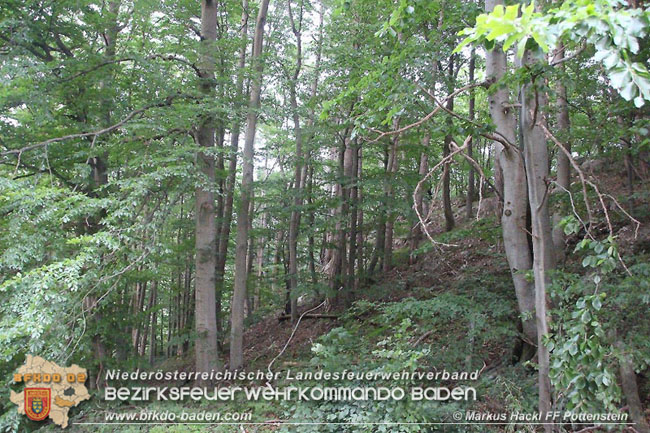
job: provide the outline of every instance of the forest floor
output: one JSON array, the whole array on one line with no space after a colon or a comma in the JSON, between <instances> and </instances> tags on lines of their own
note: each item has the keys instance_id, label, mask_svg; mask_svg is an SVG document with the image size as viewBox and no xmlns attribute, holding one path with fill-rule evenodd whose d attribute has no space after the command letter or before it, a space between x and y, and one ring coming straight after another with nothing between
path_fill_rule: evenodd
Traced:
<instances>
[{"instance_id":1,"label":"forest floor","mask_svg":"<svg viewBox=\"0 0 650 433\"><path fill-rule=\"evenodd\" d=\"M490 412L535 411L536 380L534 368L517 362L518 339L516 303L501 239L500 227L491 215L478 220L460 221L453 231L444 234L439 227L431 227L436 240L454 246L434 247L425 239L415 264L409 266L407 248L396 249L394 269L361 289L353 306L345 312L335 309L327 313L338 314L338 318L310 318L302 320L285 351L273 364L273 371L314 367L329 369L359 367L427 370L470 371L480 370L480 377L474 384L479 396L470 409ZM351 431L382 431L378 428L282 425L286 420L346 420L362 408L322 404L291 405L279 402L243 401L224 403L190 403L156 402L130 406L106 403L98 396L80 410L72 410L69 432L184 432ZM101 422L108 411L131 412L146 410L179 411L187 410L251 411L256 425L239 426L221 425L122 425L118 431L113 425L89 426L74 423ZM623 256L649 257L650 251L650 197L648 185L637 185L637 194L631 197L619 169L612 169L601 177L602 189L616 197L634 200L635 213L643 222L635 239L635 226L620 213L612 210L612 221ZM245 333L245 362L249 370L266 370L270 362L280 353L292 334L294 328L290 321L279 321L277 312L255 322ZM459 432L508 431L536 431L531 427L442 426L413 429L391 427L383 431L438 431ZM427 409L429 416L448 421L452 410L469 408L449 403ZM650 406L650 381L641 375L640 392L646 408ZM192 359L176 360L175 368L191 371ZM564 266L579 269L580 260L575 256ZM571 252L578 238L569 238L567 251ZM416 409L400 406L406 417ZM391 411L396 408L381 406L379 410ZM59 431L51 425L45 431ZM383 419L385 413L373 415ZM313 306L304 305L301 312Z\"/></svg>"}]
</instances>

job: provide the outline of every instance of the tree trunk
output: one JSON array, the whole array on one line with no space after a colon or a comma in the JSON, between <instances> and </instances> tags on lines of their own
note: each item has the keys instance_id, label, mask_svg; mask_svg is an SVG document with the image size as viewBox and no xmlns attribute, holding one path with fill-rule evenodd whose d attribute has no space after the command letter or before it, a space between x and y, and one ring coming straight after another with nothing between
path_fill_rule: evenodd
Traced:
<instances>
[{"instance_id":1,"label":"tree trunk","mask_svg":"<svg viewBox=\"0 0 650 433\"><path fill-rule=\"evenodd\" d=\"M254 70L252 78L244 146L242 170L241 199L237 219L237 227L234 286L231 308L230 370L234 370L243 367L243 336L244 306L247 293L247 257L249 206L252 194L253 180L254 144L262 84L263 63L261 59L263 44L263 36L269 0L262 0L256 21L252 59Z\"/></svg>"},{"instance_id":2,"label":"tree trunk","mask_svg":"<svg viewBox=\"0 0 650 433\"><path fill-rule=\"evenodd\" d=\"M218 246L216 274L217 287L216 298L216 306L217 326L218 336L222 338L222 302L225 268L228 250L231 227L234 195L236 181L237 165L237 159L240 131L240 122L238 110L243 104L240 102L243 97L243 87L246 64L246 60L248 17L248 0L243 0L242 9L241 27L240 31L241 45L239 53L238 72L237 71L235 112L230 137L231 139L229 161L228 176L226 180L224 209L223 214L223 219Z\"/></svg>"},{"instance_id":3,"label":"tree trunk","mask_svg":"<svg viewBox=\"0 0 650 433\"><path fill-rule=\"evenodd\" d=\"M643 406L640 398L637 383L633 362L628 354L623 353L619 364L620 370L622 389L624 395L627 403L630 416L635 424L634 427L638 433L650 433L650 429L643 410ZM622 341L617 341L616 345L621 351L625 350Z\"/></svg>"},{"instance_id":4,"label":"tree trunk","mask_svg":"<svg viewBox=\"0 0 650 433\"><path fill-rule=\"evenodd\" d=\"M522 156L516 145L516 120L509 101L509 91L500 85L489 97L489 109L492 120L496 127L496 132L513 145L506 147L501 142L494 142L495 154L495 173L497 160L502 170L502 177L504 205L501 216L501 220L505 252L513 280L519 311L525 317L532 317L535 306L534 285L526 280L525 272L532 268L532 258L525 229L528 204L525 167ZM495 83L503 78L507 70L506 56L498 46L486 54L486 77ZM524 336L527 341L522 359L527 360L533 356L537 339L537 327L532 319L522 321ZM503 0L487 0L486 11L491 11L498 4L503 4Z\"/></svg>"},{"instance_id":5,"label":"tree trunk","mask_svg":"<svg viewBox=\"0 0 650 433\"><path fill-rule=\"evenodd\" d=\"M385 184L386 207L392 209L395 191L394 190L394 183L396 179L395 175L398 169L398 161L399 155L398 151L399 141L399 134L396 134L391 141L391 147L388 161L387 176ZM386 220L383 253L383 271L388 272L392 267L393 237L394 233L394 222L396 218L395 212L386 210L387 217ZM393 120L393 130L399 129L399 117L396 116Z\"/></svg>"},{"instance_id":6,"label":"tree trunk","mask_svg":"<svg viewBox=\"0 0 650 433\"><path fill-rule=\"evenodd\" d=\"M535 82L525 84L522 89L521 128L523 139L529 200L531 212L531 218L533 253L533 271L535 283L535 303L538 349L539 411L544 414L550 412L552 405L549 372L550 353L544 342L544 338L549 333L548 314L548 301L547 288L550 282L548 271L554 267L554 258L550 219L548 209L548 189L549 163L548 150L544 132L537 123L543 121L543 114L546 108L546 95L536 88ZM525 51L522 64L533 67L537 61L531 51ZM546 433L552 431L553 425L544 425Z\"/></svg>"},{"instance_id":7,"label":"tree trunk","mask_svg":"<svg viewBox=\"0 0 650 433\"><path fill-rule=\"evenodd\" d=\"M358 219L357 224L357 238L356 242L357 250L357 276L355 280L354 287L355 294L359 290L361 279L365 276L364 259L364 242L363 219L363 209L359 204L363 203L363 196L361 183L363 171L363 147L359 145L357 160L357 206Z\"/></svg>"},{"instance_id":8,"label":"tree trunk","mask_svg":"<svg viewBox=\"0 0 650 433\"><path fill-rule=\"evenodd\" d=\"M156 334L157 330L156 326L157 322L157 313L155 309L157 301L157 290L158 284L156 280L152 284L152 290L150 306L151 321L150 328L149 365L153 365L154 364L156 353Z\"/></svg>"},{"instance_id":9,"label":"tree trunk","mask_svg":"<svg viewBox=\"0 0 650 433\"><path fill-rule=\"evenodd\" d=\"M473 216L473 203L475 194L474 187L474 168L472 164L469 164L469 168L466 197L466 220L469 221ZM474 84L475 62L476 59L475 54L475 49L472 48L469 66L469 83ZM474 89L470 89L469 110L469 119L474 121L475 115L475 93ZM468 144L467 153L470 158L473 158L473 139Z\"/></svg>"},{"instance_id":10,"label":"tree trunk","mask_svg":"<svg viewBox=\"0 0 650 433\"><path fill-rule=\"evenodd\" d=\"M416 261L415 250L419 249L419 246L424 228L423 227L416 213L416 220L413 227L411 235L411 241L409 258L409 262L412 266ZM422 150L420 156L418 175L418 179L423 179L429 171L428 160L428 149L430 142L431 135L428 130L422 138ZM427 217L424 212L423 200L424 194L424 188L419 188L415 194L414 207L423 219Z\"/></svg>"},{"instance_id":11,"label":"tree trunk","mask_svg":"<svg viewBox=\"0 0 650 433\"><path fill-rule=\"evenodd\" d=\"M291 214L289 228L289 274L291 314L292 322L296 323L298 319L297 299L298 295L298 277L297 248L303 200L302 196L303 190L303 182L305 178L303 174L304 163L303 158L303 144L296 90L302 64L302 41L301 37L302 23L302 4L298 24L294 21L291 5L291 0L287 4L292 31L296 38L296 65L293 75L289 81L289 87L290 101L294 126L295 148L295 166L293 196L293 208Z\"/></svg>"},{"instance_id":12,"label":"tree trunk","mask_svg":"<svg viewBox=\"0 0 650 433\"><path fill-rule=\"evenodd\" d=\"M442 183L443 181L443 205L445 220L445 231L450 231L454 228L455 224L450 195L450 164L445 164L443 167ZM453 138L451 132L448 132L444 138L443 147L443 158L448 156L450 152L450 144ZM453 70L454 68L453 55L449 62L449 79L450 81L454 79ZM449 98L445 107L452 112L454 108L454 98ZM451 116L447 116L447 125L450 130L453 129L453 121ZM450 89L453 87L450 83Z\"/></svg>"},{"instance_id":13,"label":"tree trunk","mask_svg":"<svg viewBox=\"0 0 650 433\"><path fill-rule=\"evenodd\" d=\"M339 290L346 281L345 278L346 268L344 265L346 262L346 230L347 224L346 217L348 209L348 192L347 184L349 180L350 166L349 160L350 158L349 146L350 148L349 127L345 133L338 151L338 182L336 185L336 194L340 200L335 212L336 224L332 241L335 246L331 251L330 266L330 278L329 282L330 292L330 299L333 304L337 304L341 299Z\"/></svg>"},{"instance_id":14,"label":"tree trunk","mask_svg":"<svg viewBox=\"0 0 650 433\"><path fill-rule=\"evenodd\" d=\"M562 77L556 81L555 89L557 96L556 107L557 111L556 124L557 131L565 137L567 137L569 131L570 123L566 89ZM570 185L571 167L570 162L566 154L561 151L557 151L557 182L560 187L558 194L566 194L565 190L570 191ZM565 257L565 238L563 230L559 225L562 214L557 213L553 215L553 221L552 236L555 254L555 259L556 263L562 262ZM564 57L565 47L560 43L553 58L553 62L561 61ZM567 150L571 151L570 140L564 140ZM564 63L560 63L558 67L563 73L565 69Z\"/></svg>"},{"instance_id":15,"label":"tree trunk","mask_svg":"<svg viewBox=\"0 0 650 433\"><path fill-rule=\"evenodd\" d=\"M216 298L215 294L217 253L216 248L217 228L216 224L214 188L216 178L214 157L199 150L196 162L199 170L207 187L199 186L196 191L196 204L195 217L196 221L195 240L196 257L195 292L195 326L196 330L195 353L196 371L207 372L220 369L217 345L216 306ZM217 14L217 6L215 0L202 0L201 24L200 81L200 90L206 97L214 93L214 80ZM203 115L196 135L199 147L209 149L215 146L215 136L214 119L208 115Z\"/></svg>"},{"instance_id":16,"label":"tree trunk","mask_svg":"<svg viewBox=\"0 0 650 433\"><path fill-rule=\"evenodd\" d=\"M313 164L310 164L307 187L307 197L309 210L308 217L308 225L313 229L309 232L308 241L309 267L311 276L312 284L316 288L318 281L318 277L316 271L314 227L315 223L315 212L313 209L313 185L314 169Z\"/></svg>"},{"instance_id":17,"label":"tree trunk","mask_svg":"<svg viewBox=\"0 0 650 433\"><path fill-rule=\"evenodd\" d=\"M359 149L356 140L352 140L349 151L351 160L349 166L349 170L350 178L348 183L349 187L349 208L350 218L349 241L348 267L347 274L348 278L347 285L344 295L344 306L349 307L354 298L355 276L356 274L355 269L357 254L358 206L358 181L357 177L358 173L358 155Z\"/></svg>"},{"instance_id":18,"label":"tree trunk","mask_svg":"<svg viewBox=\"0 0 650 433\"><path fill-rule=\"evenodd\" d=\"M380 259L383 260L386 229L386 218L388 202L386 191L386 186L384 186L384 193L377 214L377 230L376 234L375 245L369 267L368 273L373 274ZM384 153L384 172L386 177L388 177L389 169L389 150L388 146L385 146ZM386 178L383 182L387 182Z\"/></svg>"}]
</instances>

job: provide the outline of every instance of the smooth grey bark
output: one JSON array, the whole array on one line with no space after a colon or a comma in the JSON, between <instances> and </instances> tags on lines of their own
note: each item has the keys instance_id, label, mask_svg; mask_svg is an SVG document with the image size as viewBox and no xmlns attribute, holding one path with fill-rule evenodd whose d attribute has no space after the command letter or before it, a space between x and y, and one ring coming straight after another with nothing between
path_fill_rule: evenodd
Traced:
<instances>
[{"instance_id":1,"label":"smooth grey bark","mask_svg":"<svg viewBox=\"0 0 650 433\"><path fill-rule=\"evenodd\" d=\"M418 171L418 175L419 179L423 179L429 171L428 156L428 149L430 142L431 135L429 131L426 131L422 139L422 150L420 156ZM423 229L416 214L416 220L411 233L411 239L409 259L409 264L414 264L416 260L414 252L419 246L422 237ZM419 214L425 217L423 201L424 193L423 188L419 188L415 194L414 206Z\"/></svg>"},{"instance_id":2,"label":"smooth grey bark","mask_svg":"<svg viewBox=\"0 0 650 433\"><path fill-rule=\"evenodd\" d=\"M557 97L556 104L556 127L557 131L567 137L570 126L570 122L566 88L561 77L555 84L555 88ZM570 162L566 154L558 150L556 159L557 167L557 182L560 187L558 193L565 194L565 190L569 191L571 180L571 167ZM552 238L556 256L554 260L558 263L564 260L565 256L565 238L563 230L559 225L562 214L558 213L554 213L553 218ZM560 62L564 57L565 49L564 45L560 43L553 58L553 62ZM569 152L571 151L571 145L569 140L563 141ZM565 66L563 62L558 64L560 71L564 72Z\"/></svg>"},{"instance_id":3,"label":"smooth grey bark","mask_svg":"<svg viewBox=\"0 0 650 433\"><path fill-rule=\"evenodd\" d=\"M388 204L386 192L386 188L384 186L384 193L382 196L380 205L377 212L377 227L374 250L369 264L368 271L369 274L373 274L377 265L383 258L384 241L386 232L386 209ZM387 144L384 149L384 159L383 157L384 172L386 176L388 175L389 163L389 150Z\"/></svg>"},{"instance_id":4,"label":"smooth grey bark","mask_svg":"<svg viewBox=\"0 0 650 433\"><path fill-rule=\"evenodd\" d=\"M358 215L357 220L357 238L356 242L357 252L357 274L354 283L354 291L357 292L360 286L360 282L365 273L364 250L363 209L357 204L357 211ZM363 192L361 184L363 169L363 147L359 145L357 159L357 172L356 176L357 184L356 188L357 190L357 203L364 203L363 202Z\"/></svg>"},{"instance_id":5,"label":"smooth grey bark","mask_svg":"<svg viewBox=\"0 0 650 433\"><path fill-rule=\"evenodd\" d=\"M252 196L254 161L254 145L262 85L263 63L261 58L262 54L264 30L268 8L269 0L262 0L256 21L253 45L253 52L251 60L254 68L251 85L243 154L241 193L241 200L237 217L237 228L235 262L235 272L233 294L231 308L230 370L243 367L243 335L244 313L247 290L247 264L249 207Z\"/></svg>"},{"instance_id":6,"label":"smooth grey bark","mask_svg":"<svg viewBox=\"0 0 650 433\"><path fill-rule=\"evenodd\" d=\"M217 233L214 187L216 179L215 160L212 155L199 151L196 158L197 167L202 177L201 182L195 193L195 248L196 252L195 263L195 326L196 330L195 351L195 363L196 371L207 372L221 368L218 356L217 341L216 300L215 296L217 253L216 247ZM200 75L200 91L207 96L213 94L215 77L215 59L214 52L216 45L217 6L215 0L203 0L201 7L201 41L199 65ZM215 144L215 134L214 121L211 116L203 115L196 134L196 139L200 148L211 149Z\"/></svg>"},{"instance_id":7,"label":"smooth grey bark","mask_svg":"<svg viewBox=\"0 0 650 433\"><path fill-rule=\"evenodd\" d=\"M443 199L443 208L445 220L445 231L451 231L455 225L454 217L451 203L450 178L450 165L446 163L443 167L442 179L443 189L442 193ZM444 137L443 146L443 158L448 156L450 153L450 144L453 138L450 132ZM454 70L454 59L452 55L449 61L449 80L453 82L454 78L453 72ZM446 107L448 111L453 111L454 107L454 97L447 99ZM450 131L453 127L453 120L451 116L448 116L446 121Z\"/></svg>"},{"instance_id":8,"label":"smooth grey bark","mask_svg":"<svg viewBox=\"0 0 650 433\"><path fill-rule=\"evenodd\" d=\"M349 230L349 253L348 255L347 286L344 294L345 306L349 307L354 297L355 280L356 274L355 269L357 254L358 206L358 175L359 147L356 140L352 140L349 151L350 155L349 168L349 177L348 188L350 221Z\"/></svg>"},{"instance_id":9,"label":"smooth grey bark","mask_svg":"<svg viewBox=\"0 0 650 433\"><path fill-rule=\"evenodd\" d=\"M386 205L389 209L393 208L392 203L394 199L394 187L395 175L398 169L399 159L398 146L399 148L399 134L395 134L391 142L387 171L386 170L387 177L384 186ZM392 267L393 239L394 231L394 224L396 217L395 211L387 211L383 251L383 272L388 272ZM399 127L399 123L400 119L397 115L393 120L392 128L396 131Z\"/></svg>"},{"instance_id":10,"label":"smooth grey bark","mask_svg":"<svg viewBox=\"0 0 650 433\"><path fill-rule=\"evenodd\" d=\"M228 176L226 180L224 209L222 227L219 234L216 275L217 285L216 302L218 331L218 335L222 336L221 315L221 311L224 277L231 227L237 167L237 156L239 144L240 130L240 122L239 113L235 112L231 133L230 154L228 172ZM235 107L237 112L243 104L239 102L243 97L243 91L246 62L246 52L248 44L248 0L243 0L242 6L243 10L242 13L240 34L241 42L238 63L238 72L236 84L236 100Z\"/></svg>"},{"instance_id":11,"label":"smooth grey bark","mask_svg":"<svg viewBox=\"0 0 650 433\"><path fill-rule=\"evenodd\" d=\"M550 282L549 272L555 265L555 259L548 206L548 197L549 157L545 135L538 123L543 121L547 103L545 93L537 89L536 83L532 81L524 85L522 89L521 125L531 218L533 254L533 270L535 285L535 305L537 334L539 412L544 414L550 412L552 407L551 386L549 376L550 353L544 342L545 336L549 333L548 312L549 299L547 288ZM524 66L531 67L540 61L531 50L526 50L522 60ZM543 426L546 432L552 432L553 424L548 424Z\"/></svg>"},{"instance_id":12,"label":"smooth grey bark","mask_svg":"<svg viewBox=\"0 0 650 433\"><path fill-rule=\"evenodd\" d=\"M302 65L302 14L303 8L301 3L298 25L294 19L290 0L287 3L292 32L296 38L296 64L293 75L289 81L289 90L294 128L296 160L295 164L294 185L293 191L294 197L293 207L290 218L289 233L289 274L291 321L296 324L298 318L298 306L297 302L298 280L297 247L303 200L302 196L305 177L302 170L307 166L303 162L303 137L299 114L296 88Z\"/></svg>"},{"instance_id":13,"label":"smooth grey bark","mask_svg":"<svg viewBox=\"0 0 650 433\"><path fill-rule=\"evenodd\" d=\"M623 352L622 357L619 362L619 368L621 379L622 390L627 403L630 416L635 424L634 427L638 433L650 433L650 428L644 414L643 407L639 394L635 371L633 363L629 355ZM624 347L623 342L619 340L616 343L617 348L624 352Z\"/></svg>"},{"instance_id":14,"label":"smooth grey bark","mask_svg":"<svg viewBox=\"0 0 650 433\"><path fill-rule=\"evenodd\" d=\"M350 161L351 156L350 149L350 141L349 136L350 128L347 128L338 153L338 172L339 182L336 186L336 194L339 198L339 204L336 210L336 222L334 238L335 247L332 251L332 256L331 260L333 265L330 282L330 289L333 295L333 303L337 303L341 298L339 291L342 285L346 282L345 278L346 268L345 266L347 254L346 241L346 232L347 224L345 219L348 212L348 205L349 191L346 185L349 179L351 166Z\"/></svg>"},{"instance_id":15,"label":"smooth grey bark","mask_svg":"<svg viewBox=\"0 0 650 433\"><path fill-rule=\"evenodd\" d=\"M311 151L307 149L306 156L303 147L303 132L300 122L296 88L302 65L302 25L303 5L301 1L298 24L294 19L290 0L288 0L288 9L292 32L296 38L296 64L293 75L290 80L289 92L294 128L296 155L296 160L294 178L294 207L291 214L289 232L289 270L291 317L293 324L298 320L297 294L298 286L298 271L297 248L303 201L303 193L307 180L308 168L310 167ZM313 100L316 96L320 74L320 67L322 51L323 25L323 6L321 5L320 13L319 36L317 43L314 78L312 82L310 100ZM315 268L313 254L313 235L310 240L310 261L312 280L315 281ZM314 125L315 111L312 107L307 124L308 129ZM307 145L314 134L309 132L305 137ZM314 219L312 214L310 219Z\"/></svg>"},{"instance_id":16,"label":"smooth grey bark","mask_svg":"<svg viewBox=\"0 0 650 433\"><path fill-rule=\"evenodd\" d=\"M466 220L470 220L473 215L473 211L472 207L475 194L474 187L475 179L474 172L474 168L470 163L468 178L466 197ZM474 83L475 67L476 57L474 48L472 48L469 65L469 83ZM469 110L469 119L474 121L475 115L475 89L470 89ZM467 153L470 158L473 158L473 140L470 140L467 149Z\"/></svg>"},{"instance_id":17,"label":"smooth grey bark","mask_svg":"<svg viewBox=\"0 0 650 433\"><path fill-rule=\"evenodd\" d=\"M522 322L524 336L527 341L528 349L525 358L531 358L537 339L537 328L533 317L535 309L535 296L534 285L526 279L525 272L531 269L533 260L530 251L526 231L526 217L528 202L526 174L523 158L516 145L516 119L510 103L508 88L498 87L489 97L489 109L492 120L496 127L496 133L513 145L506 148L501 142L494 142L495 154L495 173L497 162L502 172L502 195L504 199L501 221L505 252L511 273L520 314L526 318ZM505 53L498 47L486 53L486 77L494 83L502 79L507 71L507 63ZM486 0L486 11L491 12L496 5L503 4L503 0Z\"/></svg>"}]
</instances>

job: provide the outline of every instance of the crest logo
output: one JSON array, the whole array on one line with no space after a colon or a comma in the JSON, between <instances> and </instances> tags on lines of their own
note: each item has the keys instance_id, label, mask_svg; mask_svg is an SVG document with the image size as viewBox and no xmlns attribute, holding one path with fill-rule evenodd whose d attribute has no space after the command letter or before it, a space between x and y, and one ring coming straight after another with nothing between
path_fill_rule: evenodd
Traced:
<instances>
[{"instance_id":1,"label":"crest logo","mask_svg":"<svg viewBox=\"0 0 650 433\"><path fill-rule=\"evenodd\" d=\"M25 413L30 420L37 421L41 421L48 417L51 407L51 388L24 388L24 405Z\"/></svg>"}]
</instances>

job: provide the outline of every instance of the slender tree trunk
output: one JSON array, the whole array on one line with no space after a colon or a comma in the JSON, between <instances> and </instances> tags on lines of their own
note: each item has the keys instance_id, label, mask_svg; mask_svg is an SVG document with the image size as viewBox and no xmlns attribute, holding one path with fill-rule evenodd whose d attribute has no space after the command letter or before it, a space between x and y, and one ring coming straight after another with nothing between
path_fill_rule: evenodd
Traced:
<instances>
[{"instance_id":1,"label":"slender tree trunk","mask_svg":"<svg viewBox=\"0 0 650 433\"><path fill-rule=\"evenodd\" d=\"M295 148L295 158L296 156L293 195L293 208L291 214L289 228L289 273L291 316L292 323L298 322L298 314L297 301L298 295L298 275L297 252L298 237L302 210L303 176L304 163L303 158L303 137L298 109L297 95L296 88L302 65L302 40L301 36L302 24L302 6L301 4L298 24L294 19L290 0L287 3L292 32L296 38L296 64L293 75L289 81L289 90L292 115L294 126Z\"/></svg>"},{"instance_id":2,"label":"slender tree trunk","mask_svg":"<svg viewBox=\"0 0 650 433\"><path fill-rule=\"evenodd\" d=\"M622 390L628 406L628 411L632 420L635 424L634 427L638 433L650 433L650 429L643 410L643 406L639 394L636 376L633 363L629 355L624 353L619 365L621 378ZM616 343L617 348L623 351L624 347L623 342L619 340Z\"/></svg>"},{"instance_id":3,"label":"slender tree trunk","mask_svg":"<svg viewBox=\"0 0 650 433\"><path fill-rule=\"evenodd\" d=\"M445 219L445 230L450 231L454 228L455 224L450 195L450 164L445 164L443 168L442 182L443 184L443 207ZM443 146L443 158L448 156L450 152L450 144L453 138L451 132L448 132L444 139ZM454 80L453 70L454 66L453 55L449 62L449 79L450 81ZM454 107L454 98L449 98L446 105L448 110L453 111ZM449 130L453 129L453 121L450 115L447 118L447 123ZM454 87L450 83L450 88Z\"/></svg>"},{"instance_id":4,"label":"slender tree trunk","mask_svg":"<svg viewBox=\"0 0 650 433\"><path fill-rule=\"evenodd\" d=\"M231 308L230 370L234 370L243 367L243 336L244 306L247 293L247 268L246 261L248 241L248 234L249 204L251 199L253 183L254 144L262 84L263 65L261 57L262 53L264 27L269 4L269 0L262 0L256 21L252 60L254 70L252 78L244 146L242 170L241 199L237 219L237 227L234 286Z\"/></svg>"},{"instance_id":5,"label":"slender tree trunk","mask_svg":"<svg viewBox=\"0 0 650 433\"><path fill-rule=\"evenodd\" d=\"M248 288L246 296L245 313L245 318L251 315L254 309L253 302L253 297L258 285L252 278L253 263L255 252L255 236L249 236L246 264L247 268L247 286ZM255 213L254 198L252 195L249 206L249 214L248 227L249 233L251 232ZM251 291L251 281L253 286Z\"/></svg>"},{"instance_id":6,"label":"slender tree trunk","mask_svg":"<svg viewBox=\"0 0 650 433\"><path fill-rule=\"evenodd\" d=\"M526 231L526 217L528 205L528 198L525 167L522 155L516 145L516 120L511 106L508 89L497 84L497 89L489 97L489 109L497 133L512 145L505 147L501 142L494 142L495 156L495 173L497 160L503 171L502 181L504 202L501 218L504 246L515 289L519 310L524 317L531 317L535 308L535 298L534 285L526 280L525 272L533 267ZM498 47L486 54L486 77L495 83L503 78L507 70L506 56ZM532 318L522 321L524 336L527 341L522 359L527 360L533 356L537 339L537 328ZM492 11L495 5L503 4L503 0L486 0L486 11Z\"/></svg>"},{"instance_id":7,"label":"slender tree trunk","mask_svg":"<svg viewBox=\"0 0 650 433\"><path fill-rule=\"evenodd\" d=\"M548 150L545 135L537 123L543 121L543 115L546 108L546 95L536 87L536 82L525 84L522 90L521 127L523 139L531 218L533 253L533 271L535 283L535 304L538 344L539 411L544 414L550 412L552 405L549 371L550 354L544 340L549 331L548 310L549 299L547 290L550 280L548 271L554 267L553 245L548 207L548 189L549 163ZM537 63L532 52L528 51L524 53L523 64L530 67ZM553 425L544 425L546 433L552 431Z\"/></svg>"},{"instance_id":8,"label":"slender tree trunk","mask_svg":"<svg viewBox=\"0 0 650 433\"><path fill-rule=\"evenodd\" d=\"M350 140L348 135L349 129L348 127L339 147L338 154L338 182L336 185L336 194L340 200L335 213L336 224L332 241L335 246L332 251L330 262L331 264L329 285L331 294L330 298L333 304L338 303L341 299L339 290L346 282L345 278L346 268L344 265L346 262L346 230L347 224L346 217L348 209L348 191L347 184L349 180L350 167L349 163L350 153L348 149L350 146Z\"/></svg>"},{"instance_id":9,"label":"slender tree trunk","mask_svg":"<svg viewBox=\"0 0 650 433\"><path fill-rule=\"evenodd\" d=\"M310 164L307 187L307 197L309 210L308 217L308 225L313 229L309 232L308 241L309 267L312 283L315 288L318 282L318 277L316 272L315 257L315 238L314 234L315 218L315 213L313 209L313 183L314 169L313 164Z\"/></svg>"},{"instance_id":10,"label":"slender tree trunk","mask_svg":"<svg viewBox=\"0 0 650 433\"><path fill-rule=\"evenodd\" d=\"M388 187L384 186L384 191L380 205L377 214L377 228L374 251L369 266L369 274L373 274L380 259L383 260L386 229L386 216L387 212L386 209L388 205L387 188ZM384 182L388 182L390 155L388 145L386 145L384 151L384 161L383 159L385 177Z\"/></svg>"},{"instance_id":11,"label":"slender tree trunk","mask_svg":"<svg viewBox=\"0 0 650 433\"><path fill-rule=\"evenodd\" d=\"M196 191L196 204L195 217L196 221L195 240L196 260L195 289L195 325L196 331L195 354L196 371L208 372L220 369L217 344L216 299L215 293L217 253L216 249L217 233L214 188L216 178L215 171L215 159L211 154L198 151L196 160L199 171L206 186L199 186ZM206 97L214 94L214 80L216 40L217 6L215 0L202 0L201 29L202 40L199 67L201 73L200 90ZM214 119L208 115L203 115L196 134L198 145L202 148L209 149L215 146L215 136Z\"/></svg>"},{"instance_id":12,"label":"slender tree trunk","mask_svg":"<svg viewBox=\"0 0 650 433\"><path fill-rule=\"evenodd\" d=\"M150 366L154 364L156 353L156 334L157 330L156 326L157 322L157 312L155 311L157 300L157 294L158 282L153 280L152 287L152 291L150 301L150 308L149 313L151 316L150 329L149 362Z\"/></svg>"},{"instance_id":13,"label":"slender tree trunk","mask_svg":"<svg viewBox=\"0 0 650 433\"><path fill-rule=\"evenodd\" d=\"M365 276L364 257L364 246L363 209L361 205L363 202L363 193L361 184L363 171L363 147L359 145L357 160L357 206L358 219L357 226L358 226L356 243L357 247L357 276L354 283L354 287L355 293L358 293L360 286L360 280Z\"/></svg>"},{"instance_id":14,"label":"slender tree trunk","mask_svg":"<svg viewBox=\"0 0 650 433\"><path fill-rule=\"evenodd\" d=\"M396 134L391 141L391 148L389 156L387 173L388 177L385 184L385 194L387 206L392 209L394 197L394 183L396 180L395 175L398 169L398 161L399 155L398 151L399 141L399 134ZM383 253L383 271L388 272L392 267L393 237L394 233L394 223L396 216L395 212L386 210L387 217L386 220ZM399 129L399 117L396 116L393 120L393 130Z\"/></svg>"},{"instance_id":15,"label":"slender tree trunk","mask_svg":"<svg viewBox=\"0 0 650 433\"><path fill-rule=\"evenodd\" d=\"M558 132L564 136L568 136L570 122L567 98L567 91L563 82L564 76L556 81L555 89L557 96L556 107L557 111L556 126ZM565 190L570 191L570 186L571 168L569 159L563 151L557 151L557 182L560 187L559 194L566 194ZM559 225L562 214L557 213L553 215L553 221L552 236L555 253L555 260L558 264L563 261L565 257L565 238L563 230ZM560 61L564 58L565 46L560 43L553 58L554 62ZM564 140L568 151L571 152L570 140ZM565 69L564 63L557 65L562 73Z\"/></svg>"},{"instance_id":16,"label":"slender tree trunk","mask_svg":"<svg viewBox=\"0 0 650 433\"><path fill-rule=\"evenodd\" d=\"M358 219L358 181L357 177L358 173L358 156L359 148L355 139L353 140L349 151L350 155L349 171L350 173L349 187L350 217L349 242L348 267L347 274L348 278L345 296L345 306L349 307L355 296L354 290L355 286L355 267L357 256L357 241Z\"/></svg>"},{"instance_id":17,"label":"slender tree trunk","mask_svg":"<svg viewBox=\"0 0 650 433\"><path fill-rule=\"evenodd\" d=\"M223 333L222 326L222 302L224 279L231 227L237 168L237 157L240 133L240 116L237 111L242 107L243 89L246 64L246 52L248 44L248 0L243 0L240 35L241 45L239 53L238 70L237 74L235 111L230 137L230 149L228 173L225 189L225 197L222 226L219 235L217 258L216 277L217 282L216 303L217 327L218 336L222 337Z\"/></svg>"},{"instance_id":18,"label":"slender tree trunk","mask_svg":"<svg viewBox=\"0 0 650 433\"><path fill-rule=\"evenodd\" d=\"M422 139L422 149L420 157L418 172L419 180L425 177L429 170L428 159L428 149L430 142L431 135L429 131L426 131ZM416 214L416 220L411 233L411 241L409 259L409 264L414 264L416 260L415 252L419 247L423 231L421 224ZM423 202L424 192L422 187L415 194L415 201L414 205L418 213L424 218L426 217L424 210Z\"/></svg>"},{"instance_id":19,"label":"slender tree trunk","mask_svg":"<svg viewBox=\"0 0 650 433\"><path fill-rule=\"evenodd\" d=\"M469 167L466 201L466 220L470 220L473 216L473 203L475 194L474 187L474 172L475 170L471 163ZM472 48L469 65L469 82L474 84L475 65L476 57L474 48ZM474 89L470 89L469 110L469 119L474 121L475 115L475 93ZM473 139L468 144L467 153L470 158L474 158L473 151Z\"/></svg>"}]
</instances>

